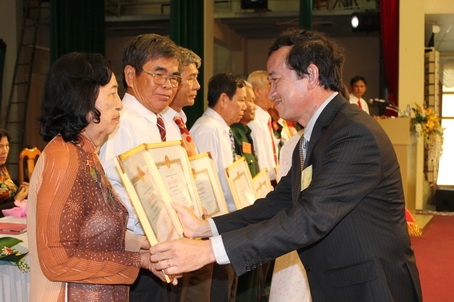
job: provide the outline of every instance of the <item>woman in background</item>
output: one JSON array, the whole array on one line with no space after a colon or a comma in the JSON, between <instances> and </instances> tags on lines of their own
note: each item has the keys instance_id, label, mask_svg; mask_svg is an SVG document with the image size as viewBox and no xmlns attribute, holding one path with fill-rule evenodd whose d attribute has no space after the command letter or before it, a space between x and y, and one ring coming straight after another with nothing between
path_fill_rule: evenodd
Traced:
<instances>
[{"instance_id":1,"label":"woman in background","mask_svg":"<svg viewBox=\"0 0 454 302\"><path fill-rule=\"evenodd\" d=\"M140 253L140 248L147 249L149 245L144 236L130 237L126 235L127 210L119 200L107 179L97 156L98 147L116 127L119 121L122 104L117 91L118 85L108 60L99 54L69 53L57 60L51 68L46 80L42 109L40 133L46 141L50 141L40 156L31 179L27 221L30 252L31 278L30 301L129 301L129 286L136 278L140 268L151 269L148 251Z\"/></svg>"},{"instance_id":2,"label":"woman in background","mask_svg":"<svg viewBox=\"0 0 454 302\"><path fill-rule=\"evenodd\" d=\"M10 136L8 132L4 129L0 129L0 217L3 217L4 215L1 210L13 208L15 205L14 203L16 200L21 201L27 197L28 193L28 182L21 183L19 189L13 181L5 165L9 152L10 147L9 146Z\"/></svg>"}]
</instances>

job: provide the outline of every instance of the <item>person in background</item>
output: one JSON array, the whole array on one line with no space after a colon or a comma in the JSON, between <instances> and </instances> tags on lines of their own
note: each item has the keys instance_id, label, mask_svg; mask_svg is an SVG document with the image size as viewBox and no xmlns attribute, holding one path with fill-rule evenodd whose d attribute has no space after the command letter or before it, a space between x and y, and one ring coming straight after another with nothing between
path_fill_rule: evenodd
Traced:
<instances>
[{"instance_id":1,"label":"person in background","mask_svg":"<svg viewBox=\"0 0 454 302\"><path fill-rule=\"evenodd\" d=\"M239 122L231 125L230 128L232 132L234 137L235 147L236 154L240 156L244 156L249 168L252 177L254 177L259 171L257 159L254 146L252 139L250 135L251 129L247 126L255 117L256 106L254 102L255 97L252 86L249 82L245 81L246 92L246 96L245 102L246 108L243 116Z\"/></svg>"},{"instance_id":2,"label":"person in background","mask_svg":"<svg viewBox=\"0 0 454 302\"><path fill-rule=\"evenodd\" d=\"M216 166L219 178L229 211L235 211L236 207L226 178L224 170L234 162L237 158L234 142L233 134L230 129L231 125L240 121L244 114L246 107L245 103L246 95L244 80L230 73L220 73L210 77L207 96L208 100L208 107L203 114L194 124L190 129L190 133L199 152L210 152L212 158ZM235 301L236 290L237 286L237 278L231 266L227 265L222 266L215 264L213 268L213 274L211 288L211 297L210 301Z\"/></svg>"},{"instance_id":3,"label":"person in background","mask_svg":"<svg viewBox=\"0 0 454 302\"><path fill-rule=\"evenodd\" d=\"M198 91L201 87L198 78L199 72L202 62L201 58L195 53L189 49L180 46L180 59L183 66L181 73L182 82L176 89L175 95L169 105L162 113L163 118L167 124L176 128L181 134L181 139L189 157L197 154L197 150L187 128L186 124L187 118L183 108L194 104ZM209 264L196 271L187 273L182 278L180 283L179 296L178 300L182 302L186 301L190 302L209 301L210 297L211 281L213 268L213 264Z\"/></svg>"},{"instance_id":4,"label":"person in background","mask_svg":"<svg viewBox=\"0 0 454 302\"><path fill-rule=\"evenodd\" d=\"M252 178L261 171L259 171L258 163L255 151L254 143L250 135L251 131L248 125L255 117L256 106L254 102L255 96L252 86L249 82L245 81L246 93L246 97L245 101L246 109L240 122L230 125L234 137L236 154L240 156L244 156L249 168ZM238 278L238 284L236 296L236 301L239 302L259 301L264 294L264 286L263 282L264 274L263 270L268 268L268 264L265 264L265 268L261 266L239 277Z\"/></svg>"},{"instance_id":5,"label":"person in background","mask_svg":"<svg viewBox=\"0 0 454 302\"><path fill-rule=\"evenodd\" d=\"M405 220L405 203L400 170L393 146L384 130L372 117L356 106L352 106L340 95L344 57L344 51L322 33L300 29L291 29L280 34L270 47L267 68L271 84L270 93L282 118L298 122L306 129L293 156L292 166L289 172L266 197L258 200L252 205L232 213L206 220L199 219L187 208L174 204L184 227L186 238L158 244L150 248L156 269L171 275L189 271L211 262L232 265L238 275L293 250L297 250L306 270L313 301L387 301L413 302L422 300L419 275ZM211 240L192 240L197 237L209 237Z\"/></svg>"},{"instance_id":6,"label":"person in background","mask_svg":"<svg viewBox=\"0 0 454 302\"><path fill-rule=\"evenodd\" d=\"M128 194L121 180L113 159L120 154L143 143L151 143L181 139L180 131L175 127L162 118L161 112L167 107L174 96L181 81L180 51L177 45L169 38L155 34L143 34L132 38L129 44L124 48L122 61L124 82L126 92L122 100L123 109L119 126L108 138L101 148L99 155L107 176L121 200L129 211L128 231L137 235L143 235L144 233L131 202ZM174 298L176 293L170 290L166 284L162 282L147 270L142 269L136 281L131 287L131 301L155 301L159 302Z\"/></svg>"},{"instance_id":7,"label":"person in background","mask_svg":"<svg viewBox=\"0 0 454 302\"><path fill-rule=\"evenodd\" d=\"M15 201L22 201L27 198L29 186L30 185L26 182L21 183L19 189L12 179L6 166L6 163L10 149L9 144L11 138L8 132L4 129L0 129L0 217L3 217L4 215L1 210L8 209L15 207Z\"/></svg>"},{"instance_id":8,"label":"person in background","mask_svg":"<svg viewBox=\"0 0 454 302\"><path fill-rule=\"evenodd\" d=\"M129 286L137 277L140 268L152 270L149 251L141 253L139 249L149 249L149 244L144 236L126 236L126 229L128 213L106 178L97 154L99 146L118 125L122 104L117 92L118 86L109 61L103 55L72 52L63 56L52 65L46 80L40 120L40 133L45 141L49 141L39 158L31 179L28 203L27 224L31 274L30 301L129 301Z\"/></svg>"},{"instance_id":9,"label":"person in background","mask_svg":"<svg viewBox=\"0 0 454 302\"><path fill-rule=\"evenodd\" d=\"M275 169L278 164L278 151L277 144L279 140L275 138L272 126L272 120L269 111L274 105L272 100L267 96L270 88L270 83L267 77L266 71L262 70L257 70L250 73L247 80L253 86L255 97L255 103L257 106L255 117L248 125L251 130L251 137L254 143L260 171L267 168L269 172L272 184L275 185L276 181Z\"/></svg>"},{"instance_id":10,"label":"person in background","mask_svg":"<svg viewBox=\"0 0 454 302\"><path fill-rule=\"evenodd\" d=\"M362 98L365 93L367 89L367 84L365 78L362 76L356 75L358 76L353 77L350 82L350 92L349 99L350 103L355 104L364 111L369 114L369 108L367 102Z\"/></svg>"}]
</instances>

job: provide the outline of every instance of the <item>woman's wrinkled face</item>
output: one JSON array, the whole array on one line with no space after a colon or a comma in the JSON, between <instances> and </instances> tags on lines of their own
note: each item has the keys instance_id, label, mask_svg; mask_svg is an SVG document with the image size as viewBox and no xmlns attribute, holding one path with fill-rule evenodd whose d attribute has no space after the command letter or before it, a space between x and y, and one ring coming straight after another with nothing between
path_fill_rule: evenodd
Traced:
<instances>
[{"instance_id":1,"label":"woman's wrinkled face","mask_svg":"<svg viewBox=\"0 0 454 302\"><path fill-rule=\"evenodd\" d=\"M118 94L118 84L116 78L114 74L112 74L112 78L108 84L99 88L99 93L97 98L95 102L95 106L99 111L101 113L99 122L90 121L87 127L92 129L96 133L94 136L96 137L105 138L114 131L118 124L120 119L120 112L123 106L120 98Z\"/></svg>"}]
</instances>

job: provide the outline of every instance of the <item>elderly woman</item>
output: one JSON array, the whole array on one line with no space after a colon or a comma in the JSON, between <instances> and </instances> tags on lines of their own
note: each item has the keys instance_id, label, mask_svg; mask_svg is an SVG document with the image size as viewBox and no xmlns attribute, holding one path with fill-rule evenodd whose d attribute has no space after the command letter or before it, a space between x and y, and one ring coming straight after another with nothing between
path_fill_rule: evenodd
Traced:
<instances>
[{"instance_id":1,"label":"elderly woman","mask_svg":"<svg viewBox=\"0 0 454 302\"><path fill-rule=\"evenodd\" d=\"M8 132L4 129L0 129L0 217L4 216L1 210L5 209L9 209L15 206L14 202L17 200L22 201L27 197L28 191L28 183L24 183L18 188L11 178L6 166L5 165L9 152L9 146L10 136Z\"/></svg>"},{"instance_id":2,"label":"elderly woman","mask_svg":"<svg viewBox=\"0 0 454 302\"><path fill-rule=\"evenodd\" d=\"M113 132L119 122L122 104L117 91L118 85L108 60L99 54L69 53L56 61L51 68L46 80L42 109L40 133L46 141L50 141L40 156L31 179L28 203L28 236L30 248L31 282L30 301L128 301L129 289L128 284L134 283L140 268L151 269L148 250L142 252L138 250L150 248L144 236L126 235L127 211L116 195L106 177L97 156L98 148L108 135Z\"/></svg>"}]
</instances>

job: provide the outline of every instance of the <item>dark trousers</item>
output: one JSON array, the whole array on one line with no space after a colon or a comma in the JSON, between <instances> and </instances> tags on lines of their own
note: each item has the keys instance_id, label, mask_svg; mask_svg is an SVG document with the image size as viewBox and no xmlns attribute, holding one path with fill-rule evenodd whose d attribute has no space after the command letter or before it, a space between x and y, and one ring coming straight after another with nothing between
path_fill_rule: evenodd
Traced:
<instances>
[{"instance_id":1,"label":"dark trousers","mask_svg":"<svg viewBox=\"0 0 454 302\"><path fill-rule=\"evenodd\" d=\"M236 299L236 294L237 288L238 278L231 264L223 265L219 265L215 263L213 267L213 274L211 288L211 302L234 302Z\"/></svg>"},{"instance_id":2,"label":"dark trousers","mask_svg":"<svg viewBox=\"0 0 454 302\"><path fill-rule=\"evenodd\" d=\"M193 272L185 273L178 283L182 283L180 296L179 301L182 302L210 302L210 295L212 279L213 269L213 264L209 264Z\"/></svg>"},{"instance_id":3,"label":"dark trousers","mask_svg":"<svg viewBox=\"0 0 454 302\"><path fill-rule=\"evenodd\" d=\"M250 302L269 301L269 293L271 285L271 281L274 268L274 261L272 261L259 266L255 269L248 272L238 277L238 285L236 298L236 302Z\"/></svg>"},{"instance_id":4,"label":"dark trousers","mask_svg":"<svg viewBox=\"0 0 454 302\"><path fill-rule=\"evenodd\" d=\"M136 280L132 285L130 289L130 301L133 302L176 302L177 300L179 288L178 286L176 287L170 284L163 282L151 272L145 269L141 269L138 276Z\"/></svg>"}]
</instances>

